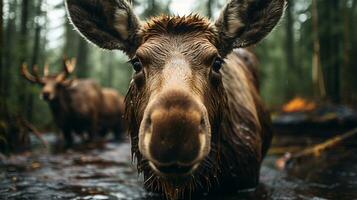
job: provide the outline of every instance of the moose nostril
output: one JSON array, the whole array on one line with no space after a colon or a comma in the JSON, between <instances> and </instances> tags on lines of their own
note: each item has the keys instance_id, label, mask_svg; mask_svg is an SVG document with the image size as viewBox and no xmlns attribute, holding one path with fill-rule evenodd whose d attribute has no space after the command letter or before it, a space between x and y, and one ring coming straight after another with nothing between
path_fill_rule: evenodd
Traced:
<instances>
[{"instance_id":1,"label":"moose nostril","mask_svg":"<svg viewBox=\"0 0 357 200\"><path fill-rule=\"evenodd\" d=\"M152 133L150 136L150 145L148 145L148 152L150 153L150 157L158 163L165 164L176 162L186 163L190 164L196 160L200 154L201 146L203 143L200 138L205 129L206 124L205 119L201 114L202 112L194 107L189 107L189 109L181 108L182 107L176 108L164 109L160 107L154 110L149 116L145 123L146 125L146 133Z\"/></svg>"},{"instance_id":2,"label":"moose nostril","mask_svg":"<svg viewBox=\"0 0 357 200\"><path fill-rule=\"evenodd\" d=\"M193 166L200 163L206 157L210 150L210 129L209 118L205 107L197 100L191 96L180 91L171 91L163 94L157 99L156 99L147 107L141 124L139 136L139 149L143 156L158 167L158 171L162 171L168 173L171 171L179 171L183 173L191 171L189 166Z\"/></svg>"},{"instance_id":3,"label":"moose nostril","mask_svg":"<svg viewBox=\"0 0 357 200\"><path fill-rule=\"evenodd\" d=\"M203 117L202 116L200 123L201 126L204 126L205 125L205 121Z\"/></svg>"}]
</instances>

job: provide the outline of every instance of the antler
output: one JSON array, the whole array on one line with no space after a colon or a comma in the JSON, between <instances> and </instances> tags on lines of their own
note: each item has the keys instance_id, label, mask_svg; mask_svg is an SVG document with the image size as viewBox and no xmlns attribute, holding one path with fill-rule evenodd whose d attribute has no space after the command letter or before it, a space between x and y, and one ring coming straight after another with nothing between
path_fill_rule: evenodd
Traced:
<instances>
[{"instance_id":1,"label":"antler","mask_svg":"<svg viewBox=\"0 0 357 200\"><path fill-rule=\"evenodd\" d=\"M23 63L21 69L21 75L29 81L33 83L43 83L42 79L39 77L38 70L37 66L32 66L32 75L28 70L28 65L25 63Z\"/></svg>"},{"instance_id":2,"label":"antler","mask_svg":"<svg viewBox=\"0 0 357 200\"><path fill-rule=\"evenodd\" d=\"M49 65L47 62L44 67L44 74L45 78L47 76L49 76Z\"/></svg>"},{"instance_id":3,"label":"antler","mask_svg":"<svg viewBox=\"0 0 357 200\"><path fill-rule=\"evenodd\" d=\"M65 57L63 59L63 71L57 76L57 80L59 81L63 81L67 79L70 74L73 73L73 72L75 68L76 63L76 59L73 58L71 59L70 60Z\"/></svg>"},{"instance_id":4,"label":"antler","mask_svg":"<svg viewBox=\"0 0 357 200\"><path fill-rule=\"evenodd\" d=\"M69 74L73 73L74 70L76 65L76 60L75 58L69 59L71 60L64 58L63 65L65 74L67 75L65 76L71 75Z\"/></svg>"}]
</instances>

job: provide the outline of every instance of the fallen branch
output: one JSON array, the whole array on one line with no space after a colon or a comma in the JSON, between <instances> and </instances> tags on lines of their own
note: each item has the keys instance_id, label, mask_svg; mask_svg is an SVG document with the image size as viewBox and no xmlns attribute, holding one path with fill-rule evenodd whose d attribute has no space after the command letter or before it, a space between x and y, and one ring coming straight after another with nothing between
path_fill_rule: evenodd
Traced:
<instances>
[{"instance_id":1,"label":"fallen branch","mask_svg":"<svg viewBox=\"0 0 357 200\"><path fill-rule=\"evenodd\" d=\"M277 168L281 170L286 169L287 166L291 163L295 161L298 161L305 158L312 157L318 157L324 152L325 152L330 149L335 148L343 144L352 138L357 136L357 128L340 135L339 135L331 139L330 139L323 143L307 148L304 150L293 154L289 152L287 152L284 156L277 160L275 164Z\"/></svg>"},{"instance_id":2,"label":"fallen branch","mask_svg":"<svg viewBox=\"0 0 357 200\"><path fill-rule=\"evenodd\" d=\"M279 147L273 147L269 149L268 155L282 155L286 153L287 152L297 152L301 150L301 146L296 145L296 146Z\"/></svg>"},{"instance_id":3,"label":"fallen branch","mask_svg":"<svg viewBox=\"0 0 357 200\"><path fill-rule=\"evenodd\" d=\"M37 137L35 138L38 138L45 148L48 148L49 146L47 142L47 141L44 140L41 133L30 123L21 117L18 118L18 119L20 123L21 123L23 127L27 129L29 131Z\"/></svg>"}]
</instances>

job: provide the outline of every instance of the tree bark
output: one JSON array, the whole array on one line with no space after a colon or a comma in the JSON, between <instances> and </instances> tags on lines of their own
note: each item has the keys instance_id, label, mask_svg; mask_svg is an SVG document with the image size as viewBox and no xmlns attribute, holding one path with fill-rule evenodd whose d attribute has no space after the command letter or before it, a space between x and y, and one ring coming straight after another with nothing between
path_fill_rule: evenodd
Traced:
<instances>
[{"instance_id":1,"label":"tree bark","mask_svg":"<svg viewBox=\"0 0 357 200\"><path fill-rule=\"evenodd\" d=\"M296 68L295 59L294 34L293 29L294 22L293 15L294 5L294 1L292 0L288 0L288 5L286 9L286 27L285 25L286 31L286 39L285 43L287 62L287 66L285 69L289 72L286 77L288 80L290 84L295 84L295 80L301 80L301 74L300 69ZM286 98L290 99L294 94L288 84L285 90ZM290 75L292 72L293 76Z\"/></svg>"},{"instance_id":2,"label":"tree bark","mask_svg":"<svg viewBox=\"0 0 357 200\"><path fill-rule=\"evenodd\" d=\"M317 8L317 0L312 0L312 11L311 9L312 16L312 20L313 40L313 50L312 71L312 77L315 97L319 99L324 99L326 95L326 91L325 87L324 78L322 71L320 56L320 51L319 30L319 24Z\"/></svg>"},{"instance_id":3,"label":"tree bark","mask_svg":"<svg viewBox=\"0 0 357 200\"><path fill-rule=\"evenodd\" d=\"M12 0L14 1L9 1L7 2L9 15L7 19L6 27L4 33L4 45L2 49L4 57L3 62L3 73L4 79L2 80L3 88L3 93L4 93L2 97L4 106L4 113L7 117L9 113L9 112L7 104L8 104L8 100L10 93L10 80L13 80L10 78L14 58L13 47L15 43L14 44L16 38L13 36L16 35L16 14L15 16L17 5L17 0Z\"/></svg>"},{"instance_id":4,"label":"tree bark","mask_svg":"<svg viewBox=\"0 0 357 200\"><path fill-rule=\"evenodd\" d=\"M340 4L338 0L334 0L328 1L320 0L317 7L319 8L319 17L324 20L319 21L319 25L322 31L320 32L321 46L321 61L323 68L325 77L326 89L326 95L327 99L334 103L340 103L341 97L340 87L341 81L340 77L341 71L341 66L343 62L342 55L343 51L342 47L343 39L343 24L341 18L343 12L340 8Z\"/></svg>"},{"instance_id":5,"label":"tree bark","mask_svg":"<svg viewBox=\"0 0 357 200\"><path fill-rule=\"evenodd\" d=\"M33 46L32 56L31 61L31 66L37 64L38 64L39 60L40 50L40 42L42 27L40 23L39 22L35 22L35 36ZM42 12L41 8L42 4L42 0L38 0L38 4L36 6L36 17L41 18L42 18Z\"/></svg>"},{"instance_id":6,"label":"tree bark","mask_svg":"<svg viewBox=\"0 0 357 200\"><path fill-rule=\"evenodd\" d=\"M5 91L4 84L4 74L3 55L3 19L4 21L3 14L3 0L0 0L0 13L1 17L0 22L0 119L4 118L5 117L4 115L6 107L5 104L4 89Z\"/></svg>"},{"instance_id":7,"label":"tree bark","mask_svg":"<svg viewBox=\"0 0 357 200\"><path fill-rule=\"evenodd\" d=\"M40 44L41 30L42 28L38 21L36 22L35 20L35 33L33 47L31 61L31 66L38 64L39 60L40 50ZM27 94L27 105L26 114L27 120L32 121L33 116L34 96L34 95L30 90ZM42 0L38 0L36 7L36 11L35 14L37 18L41 18L42 16L42 12L41 8L42 4Z\"/></svg>"},{"instance_id":8,"label":"tree bark","mask_svg":"<svg viewBox=\"0 0 357 200\"><path fill-rule=\"evenodd\" d=\"M20 63L22 63L26 61L27 51L27 42L28 28L27 26L29 14L29 0L22 0L21 17L20 37L20 42L21 50L20 48L21 53L20 58Z\"/></svg>"},{"instance_id":9,"label":"tree bark","mask_svg":"<svg viewBox=\"0 0 357 200\"><path fill-rule=\"evenodd\" d=\"M350 87L351 87L352 82L351 81L352 78L350 74L351 74L350 63L351 50L350 27L350 18L352 17L351 12L349 12L348 4L348 0L343 0L343 63L341 71L341 78L340 76L341 84L341 94L342 102L348 104L353 103L351 100L351 93L353 92Z\"/></svg>"},{"instance_id":10,"label":"tree bark","mask_svg":"<svg viewBox=\"0 0 357 200\"><path fill-rule=\"evenodd\" d=\"M29 11L29 0L22 0L21 6L21 16L20 33L20 37L18 47L19 45L19 61L18 66L22 65L20 64L26 62L26 59L28 55L27 49L28 47L27 42L28 44L28 28L27 23L28 25ZM19 90L18 100L18 104L20 107L20 112L24 114L27 118L28 116L28 111L29 107L28 102L28 93L29 88L28 84L24 79L20 78L18 85L19 89L21 86L21 90ZM16 71L19 73L19 70Z\"/></svg>"},{"instance_id":11,"label":"tree bark","mask_svg":"<svg viewBox=\"0 0 357 200\"><path fill-rule=\"evenodd\" d=\"M330 57L332 58L331 62L332 68L331 74L332 76L332 80L330 97L334 103L339 103L341 102L340 91L340 87L341 83L340 76L341 73L340 68L341 59L340 55L341 51L340 44L342 36L343 38L342 31L342 24L340 18L340 11L339 0L333 0L329 2L327 2L333 5L329 8L331 8L332 18L332 22L329 26L334 26L330 40L332 44L331 46L332 46L330 53Z\"/></svg>"},{"instance_id":12,"label":"tree bark","mask_svg":"<svg viewBox=\"0 0 357 200\"><path fill-rule=\"evenodd\" d=\"M78 44L81 39L78 35L73 29L73 27L70 23L69 19L66 16L65 23L65 42L63 48L63 55L69 58L77 56L78 52L76 50Z\"/></svg>"},{"instance_id":13,"label":"tree bark","mask_svg":"<svg viewBox=\"0 0 357 200\"><path fill-rule=\"evenodd\" d=\"M3 85L2 86L3 73L3 18L4 20L3 15L3 0L0 0L0 13L1 17L0 22L0 68L1 88ZM0 93L2 91L2 87L1 89Z\"/></svg>"},{"instance_id":14,"label":"tree bark","mask_svg":"<svg viewBox=\"0 0 357 200\"><path fill-rule=\"evenodd\" d=\"M357 37L351 37L351 46L354 48L351 48L351 54L350 61L351 65L350 69L351 69L350 75L357 74L357 68L355 65L356 62L357 64L357 57L352 55L357 55ZM350 16L351 16L351 24L350 22L351 31L350 29L351 33L350 36L355 36L357 33L357 27L355 24L356 20L352 20L355 19L357 19L357 1L355 0L354 0L352 4ZM351 103L352 101L354 106L357 110L357 79L351 79L351 88L353 88L353 93L349 95L351 95Z\"/></svg>"},{"instance_id":15,"label":"tree bark","mask_svg":"<svg viewBox=\"0 0 357 200\"><path fill-rule=\"evenodd\" d=\"M80 78L88 78L90 74L90 69L89 65L88 60L89 49L88 44L84 39L80 39L78 47L77 62L77 76Z\"/></svg>"},{"instance_id":16,"label":"tree bark","mask_svg":"<svg viewBox=\"0 0 357 200\"><path fill-rule=\"evenodd\" d=\"M115 65L114 64L113 53L106 55L107 61L107 75L106 80L107 78L107 83L106 83L108 87L113 87L114 73L115 73L114 68Z\"/></svg>"},{"instance_id":17,"label":"tree bark","mask_svg":"<svg viewBox=\"0 0 357 200\"><path fill-rule=\"evenodd\" d=\"M294 49L294 41L293 24L294 26L293 14L292 12L294 7L294 3L293 0L289 0L288 3L288 5L286 9L286 38L287 36L286 45L286 50L287 56L288 68L295 70L296 70L295 68Z\"/></svg>"}]
</instances>

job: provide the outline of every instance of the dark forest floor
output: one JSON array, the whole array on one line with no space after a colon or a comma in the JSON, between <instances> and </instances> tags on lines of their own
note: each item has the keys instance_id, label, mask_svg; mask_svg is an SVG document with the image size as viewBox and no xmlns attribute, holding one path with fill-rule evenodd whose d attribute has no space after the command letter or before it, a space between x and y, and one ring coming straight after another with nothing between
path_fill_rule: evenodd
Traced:
<instances>
[{"instance_id":1,"label":"dark forest floor","mask_svg":"<svg viewBox=\"0 0 357 200\"><path fill-rule=\"evenodd\" d=\"M160 199L156 196L145 192L142 186L142 178L138 176L135 167L131 162L130 147L128 143L117 144L113 143L108 143L99 148L94 148L90 150L81 150L81 148L60 153L51 153L40 148L33 152L11 157L2 161L0 165L0 199L95 199L99 200L108 199ZM275 161L280 156L277 152L282 149L291 148L291 143L295 144L295 148L299 148L322 141L320 139L304 137L300 139L286 135L277 135L271 152L266 159L261 170L261 183L256 191L242 192L221 197L219 199L325 199L357 199L357 160L356 149L337 149L319 158L314 158L287 171L280 171L275 168ZM46 140L53 140L53 136L46 136ZM216 199L219 197L206 197L206 199Z\"/></svg>"}]
</instances>

